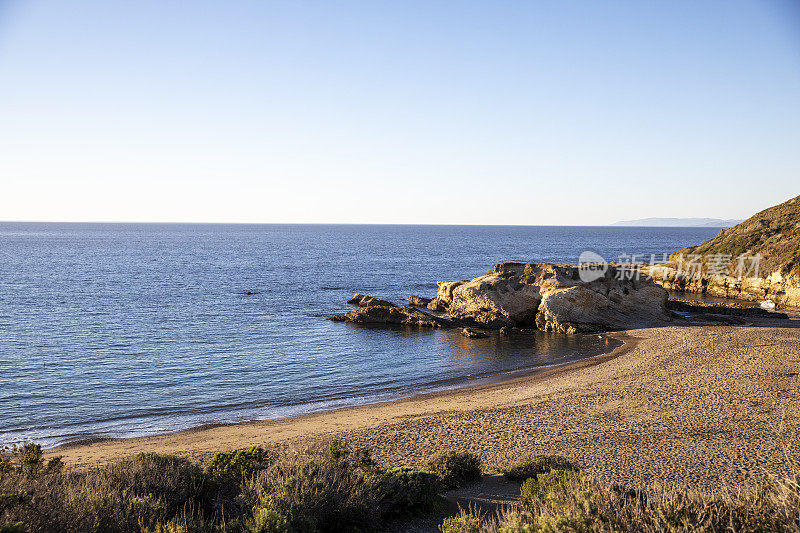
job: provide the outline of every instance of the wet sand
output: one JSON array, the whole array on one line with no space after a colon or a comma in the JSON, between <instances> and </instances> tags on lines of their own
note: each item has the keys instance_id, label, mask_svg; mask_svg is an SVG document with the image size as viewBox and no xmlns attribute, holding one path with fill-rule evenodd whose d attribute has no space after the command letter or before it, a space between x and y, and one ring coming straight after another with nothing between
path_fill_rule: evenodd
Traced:
<instances>
[{"instance_id":1,"label":"wet sand","mask_svg":"<svg viewBox=\"0 0 800 533\"><path fill-rule=\"evenodd\" d=\"M173 453L203 461L216 451L258 445L298 445L317 440L344 438L356 446L369 446L378 462L388 465L419 465L432 454L445 449L469 450L481 456L486 470L529 453L561 454L577 462L588 471L615 482L685 484L717 489L728 483L756 481L793 469L793 458L800 445L800 330L793 327L678 326L628 331L614 335L626 342L612 353L511 380L406 399L279 420L208 427L161 436L113 440L66 446L47 451L47 455L62 455L69 466L86 467L146 451ZM761 323L789 325L787 321L770 320Z\"/></svg>"}]
</instances>

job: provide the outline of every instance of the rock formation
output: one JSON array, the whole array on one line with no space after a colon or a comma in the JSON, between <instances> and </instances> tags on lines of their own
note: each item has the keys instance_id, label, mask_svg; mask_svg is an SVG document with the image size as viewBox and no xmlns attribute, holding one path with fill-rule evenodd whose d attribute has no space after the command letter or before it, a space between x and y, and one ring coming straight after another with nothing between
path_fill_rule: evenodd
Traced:
<instances>
[{"instance_id":1,"label":"rock formation","mask_svg":"<svg viewBox=\"0 0 800 533\"><path fill-rule=\"evenodd\" d=\"M732 302L720 303L712 303L695 300L681 299L674 298L667 301L667 309L682 313L714 315L722 315L754 318L789 319L787 314L749 306L739 303Z\"/></svg>"},{"instance_id":2,"label":"rock formation","mask_svg":"<svg viewBox=\"0 0 800 533\"><path fill-rule=\"evenodd\" d=\"M592 332L646 326L671 320L666 308L667 292L649 280L638 280L619 275L616 267L611 267L597 279L590 281L581 281L579 267L575 265L501 263L488 273L472 280L452 282L440 282L436 297L428 303L428 309L447 312L449 318L438 317L411 306L400 307L379 299L358 294L348 302L362 307L331 319L367 325L387 324L420 327L461 327L464 335L473 338L480 338L484 333L470 328L489 329L502 329L504 333L529 331L533 328L562 333Z\"/></svg>"},{"instance_id":3,"label":"rock formation","mask_svg":"<svg viewBox=\"0 0 800 533\"><path fill-rule=\"evenodd\" d=\"M437 317L410 306L397 306L371 305L353 310L330 318L334 321L343 321L366 325L397 325L414 327L429 328L451 327L452 323L448 320Z\"/></svg>"},{"instance_id":4,"label":"rock formation","mask_svg":"<svg viewBox=\"0 0 800 533\"><path fill-rule=\"evenodd\" d=\"M627 328L665 322L670 318L665 307L667 292L649 280L619 279L617 268L612 266L597 280L585 282L580 279L578 266L572 265L501 263L485 275L469 281L440 282L436 298L428 305L429 309L445 311L459 322L485 328L519 327L524 328L535 327L541 330L567 333L588 332Z\"/></svg>"},{"instance_id":5,"label":"rock formation","mask_svg":"<svg viewBox=\"0 0 800 533\"><path fill-rule=\"evenodd\" d=\"M360 307L377 306L381 306L394 307L396 304L370 296L357 293L351 298L346 303L357 305Z\"/></svg>"},{"instance_id":6,"label":"rock formation","mask_svg":"<svg viewBox=\"0 0 800 533\"><path fill-rule=\"evenodd\" d=\"M714 296L752 300L771 300L780 306L800 308L800 195L783 203L760 212L747 220L731 228L721 230L716 237L699 245L681 249L671 255L669 264L643 267L643 273L651 276L658 283L669 290L708 294ZM758 272L753 271L758 256Z\"/></svg>"}]
</instances>

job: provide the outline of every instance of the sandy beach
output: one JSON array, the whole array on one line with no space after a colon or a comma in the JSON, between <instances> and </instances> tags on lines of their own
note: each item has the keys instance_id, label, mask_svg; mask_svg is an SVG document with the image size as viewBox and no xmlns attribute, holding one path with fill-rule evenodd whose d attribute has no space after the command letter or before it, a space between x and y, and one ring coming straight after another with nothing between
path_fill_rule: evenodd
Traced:
<instances>
[{"instance_id":1,"label":"sandy beach","mask_svg":"<svg viewBox=\"0 0 800 533\"><path fill-rule=\"evenodd\" d=\"M279 420L209 427L154 437L113 440L65 446L48 451L47 455L62 455L68 465L86 468L144 451L179 454L202 462L216 451L259 445L298 445L318 439L343 438L356 446L369 446L378 462L388 465L418 465L435 452L447 449L467 450L481 455L485 470L527 454L560 454L578 463L588 471L615 482L658 483L669 486L688 483L715 490L729 483L752 482L789 470L800 439L800 330L795 322L773 320L756 327L685 326L632 330L614 335L626 343L612 353L508 381L382 403Z\"/></svg>"}]
</instances>

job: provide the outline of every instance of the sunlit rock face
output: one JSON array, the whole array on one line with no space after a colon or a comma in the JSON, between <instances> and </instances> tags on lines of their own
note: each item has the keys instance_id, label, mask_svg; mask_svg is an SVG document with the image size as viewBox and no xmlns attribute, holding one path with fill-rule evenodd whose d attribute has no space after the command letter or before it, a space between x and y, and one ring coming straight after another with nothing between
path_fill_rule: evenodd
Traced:
<instances>
[{"instance_id":1,"label":"sunlit rock face","mask_svg":"<svg viewBox=\"0 0 800 533\"><path fill-rule=\"evenodd\" d=\"M645 326L669 321L669 314L665 306L668 292L648 279L629 279L612 266L594 281L582 281L578 265L500 263L484 275L468 281L440 282L436 298L427 306L432 310L445 312L458 321L486 328L517 327L535 327L541 330L567 333L590 332Z\"/></svg>"}]
</instances>

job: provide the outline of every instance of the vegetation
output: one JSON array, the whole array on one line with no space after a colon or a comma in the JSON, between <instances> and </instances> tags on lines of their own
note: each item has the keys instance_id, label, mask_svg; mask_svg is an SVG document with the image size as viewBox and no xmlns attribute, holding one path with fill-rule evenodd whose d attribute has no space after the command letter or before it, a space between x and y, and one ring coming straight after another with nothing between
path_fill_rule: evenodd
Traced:
<instances>
[{"instance_id":1,"label":"vegetation","mask_svg":"<svg viewBox=\"0 0 800 533\"><path fill-rule=\"evenodd\" d=\"M716 237L699 245L684 248L674 253L670 258L676 262L681 255L688 260L690 255L701 255L707 263L715 256L723 256L732 261L729 268L731 274L735 274L737 266L736 257L742 254L749 256L759 254L763 257L759 266L759 275L765 277L773 272L780 272L785 276L800 278L800 196L760 212L734 227L721 230Z\"/></svg>"},{"instance_id":2,"label":"vegetation","mask_svg":"<svg viewBox=\"0 0 800 533\"><path fill-rule=\"evenodd\" d=\"M429 470L441 476L442 482L446 488L457 488L466 483L480 480L481 476L481 463L478 457L469 453L461 453L453 451L446 451L435 456L426 462L425 467Z\"/></svg>"},{"instance_id":3,"label":"vegetation","mask_svg":"<svg viewBox=\"0 0 800 533\"><path fill-rule=\"evenodd\" d=\"M552 470L570 470L574 469L573 465L566 459L558 456L534 455L514 462L499 470L508 479L521 482L531 478L535 478L537 475L546 473Z\"/></svg>"},{"instance_id":4,"label":"vegetation","mask_svg":"<svg viewBox=\"0 0 800 533\"><path fill-rule=\"evenodd\" d=\"M216 453L211 459L207 467L207 471L208 475L217 480L232 480L234 481L245 480L251 477L256 473L267 468L271 463L270 457L265 450L258 446L254 446L248 449L226 451Z\"/></svg>"},{"instance_id":5,"label":"vegetation","mask_svg":"<svg viewBox=\"0 0 800 533\"><path fill-rule=\"evenodd\" d=\"M522 484L519 506L507 510L492 518L481 517L476 513L462 511L458 516L447 519L440 526L440 531L447 533L522 533L612 532L633 531L641 532L742 531L748 532L800 531L800 476L786 478L769 485L732 494L713 495L689 490L678 491L626 489L597 480L573 469L555 468L530 478Z\"/></svg>"},{"instance_id":6,"label":"vegetation","mask_svg":"<svg viewBox=\"0 0 800 533\"><path fill-rule=\"evenodd\" d=\"M184 458L148 453L88 471L68 471L57 458L44 462L40 446L32 445L0 452L0 533L75 531L163 533L233 532L237 533L362 532L383 530L390 519L439 511L444 477L460 484L480 476L480 462L474 455L449 452L434 457L429 464L437 473L403 467L388 469L377 467L365 450L352 450L338 440L323 448L298 452L251 449L217 453L204 469ZM438 528L443 533L596 532L628 531L657 532L720 531L800 531L800 476L788 477L763 486L734 493L708 494L689 490L631 489L609 484L586 475L559 457L529 456L501 470L514 480L530 474L520 488L520 504L490 517L471 509L445 519Z\"/></svg>"},{"instance_id":7,"label":"vegetation","mask_svg":"<svg viewBox=\"0 0 800 533\"><path fill-rule=\"evenodd\" d=\"M269 453L258 447L215 454L205 469L183 458L149 453L87 471L65 471L57 458L43 463L41 448L35 445L0 452L0 533L73 531L166 533L227 531L234 532L277 532L376 531L390 518L438 510L440 498L440 479L438 475L406 468L383 469L376 466L365 451L352 451L340 442L336 441L326 448L302 452Z\"/></svg>"},{"instance_id":8,"label":"vegetation","mask_svg":"<svg viewBox=\"0 0 800 533\"><path fill-rule=\"evenodd\" d=\"M480 533L483 529L481 518L476 514L474 510L468 511L461 509L457 515L445 518L439 528L440 533Z\"/></svg>"}]
</instances>

